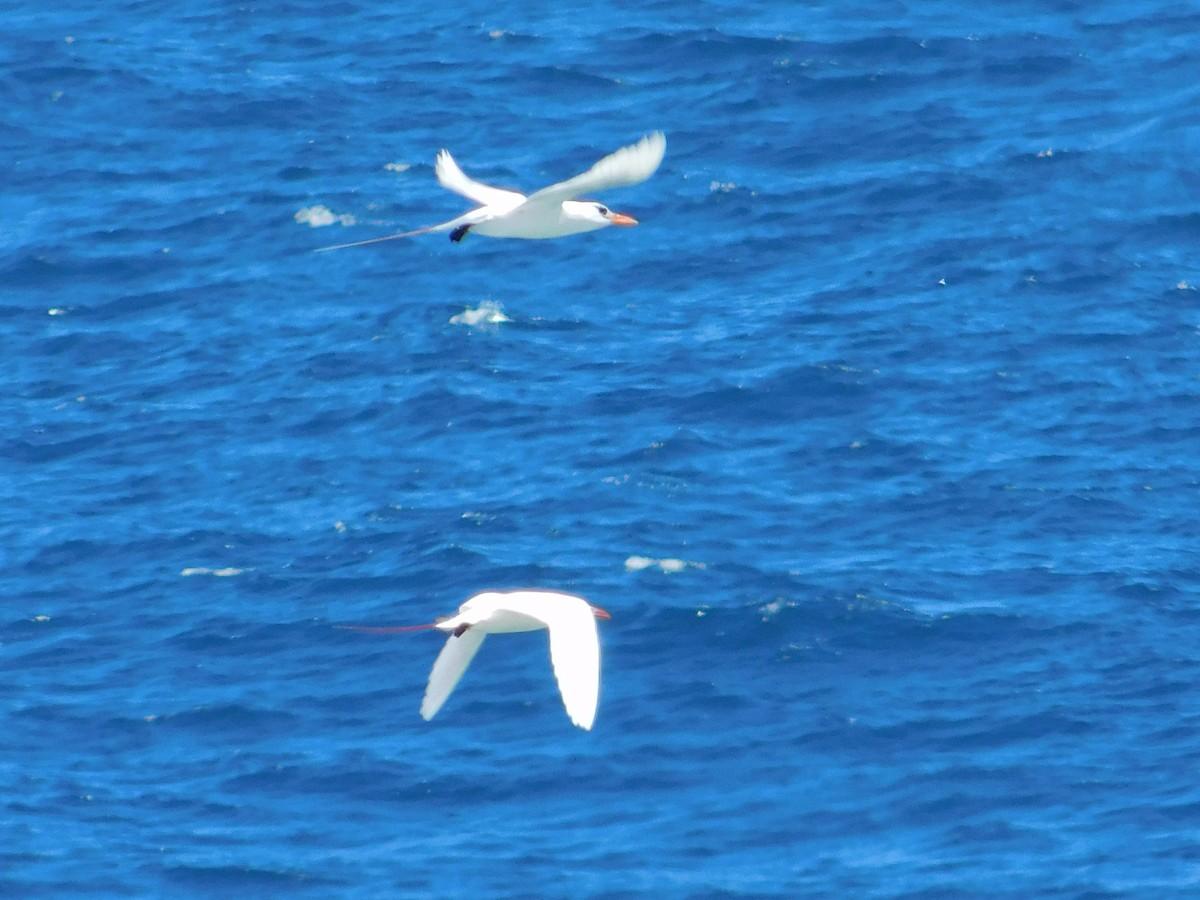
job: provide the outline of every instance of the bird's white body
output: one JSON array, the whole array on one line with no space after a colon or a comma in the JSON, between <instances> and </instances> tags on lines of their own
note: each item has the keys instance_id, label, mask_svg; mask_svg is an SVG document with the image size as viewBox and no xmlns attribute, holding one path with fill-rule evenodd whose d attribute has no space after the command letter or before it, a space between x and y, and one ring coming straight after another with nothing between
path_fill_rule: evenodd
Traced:
<instances>
[{"instance_id":1,"label":"bird's white body","mask_svg":"<svg viewBox=\"0 0 1200 900\"><path fill-rule=\"evenodd\" d=\"M487 634L548 630L551 662L567 713L573 723L587 731L593 726L598 702L600 659L596 618L609 618L609 614L576 596L550 591L523 590L510 592L486 592L473 596L462 605L456 614L439 621L433 627L451 634L434 664L420 710L423 718L429 720L438 712L458 683Z\"/></svg>"},{"instance_id":2,"label":"bird's white body","mask_svg":"<svg viewBox=\"0 0 1200 900\"><path fill-rule=\"evenodd\" d=\"M665 153L666 141L662 132L655 132L603 158L584 173L527 195L483 184L465 175L447 150L440 150L435 163L435 175L442 186L479 204L477 208L444 223L415 230L321 249L331 250L428 233L449 231L453 241L461 241L468 232L495 238L548 239L592 231L613 225L630 226L638 224L635 218L609 210L603 203L574 199L583 194L639 183L649 178L658 167Z\"/></svg>"},{"instance_id":3,"label":"bird's white body","mask_svg":"<svg viewBox=\"0 0 1200 900\"><path fill-rule=\"evenodd\" d=\"M615 224L635 224L611 220L623 214L610 214L608 219L598 213L594 203L569 200L559 203L557 209L522 204L501 217L484 218L480 223L471 227L473 233L488 237L530 239L548 239L597 230Z\"/></svg>"}]
</instances>

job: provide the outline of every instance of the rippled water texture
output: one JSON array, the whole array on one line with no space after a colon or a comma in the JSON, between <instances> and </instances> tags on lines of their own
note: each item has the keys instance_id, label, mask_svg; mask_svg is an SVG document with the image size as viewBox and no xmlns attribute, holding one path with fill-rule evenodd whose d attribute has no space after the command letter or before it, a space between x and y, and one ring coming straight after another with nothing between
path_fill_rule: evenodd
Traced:
<instances>
[{"instance_id":1,"label":"rippled water texture","mask_svg":"<svg viewBox=\"0 0 1200 900\"><path fill-rule=\"evenodd\" d=\"M1198 890L1200 423L1197 11L1174 3L1013 4L983 16L946 2L835 6L706 2L687 4L106 4L88 9L20 3L5 14L0 255L1 710L0 893L13 896L1166 897ZM593 732L573 728L561 708L540 634L492 637L445 708L428 724L416 713L440 635L369 635L333 625L426 623L480 590L515 586L568 590L604 607L602 700ZM429 236L322 254L310 250L448 220L467 207L434 181L433 156L446 146L474 178L532 191L657 128L668 134L667 158L652 181L598 197L643 224L543 243Z\"/></svg>"}]
</instances>

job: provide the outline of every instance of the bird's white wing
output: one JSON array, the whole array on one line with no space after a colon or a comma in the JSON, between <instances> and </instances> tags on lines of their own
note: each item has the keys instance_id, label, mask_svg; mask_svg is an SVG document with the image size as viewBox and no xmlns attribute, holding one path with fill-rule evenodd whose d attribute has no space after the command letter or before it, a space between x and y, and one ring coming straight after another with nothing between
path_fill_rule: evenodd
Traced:
<instances>
[{"instance_id":1,"label":"bird's white wing","mask_svg":"<svg viewBox=\"0 0 1200 900\"><path fill-rule=\"evenodd\" d=\"M612 188L636 184L646 180L656 171L665 153L666 141L663 132L655 132L645 136L638 142L620 149L603 158L585 172L568 180L544 188L530 195L527 202L537 203L567 200Z\"/></svg>"},{"instance_id":2,"label":"bird's white wing","mask_svg":"<svg viewBox=\"0 0 1200 900\"><path fill-rule=\"evenodd\" d=\"M586 730L590 730L595 718L598 702L600 663L598 632L594 615L587 603L581 600L574 603L559 603L545 610L542 616L548 625L551 662L568 716L574 724Z\"/></svg>"},{"instance_id":3,"label":"bird's white wing","mask_svg":"<svg viewBox=\"0 0 1200 900\"><path fill-rule=\"evenodd\" d=\"M473 180L465 175L446 149L442 149L436 157L435 170L437 179L443 187L484 206L494 206L501 209L511 208L523 202L525 197L520 193L489 186Z\"/></svg>"},{"instance_id":4,"label":"bird's white wing","mask_svg":"<svg viewBox=\"0 0 1200 900\"><path fill-rule=\"evenodd\" d=\"M431 671L429 680L420 711L423 718L428 721L437 713L458 683L469 664L481 645L486 634L482 629L468 628L459 635L450 637L437 658Z\"/></svg>"}]
</instances>

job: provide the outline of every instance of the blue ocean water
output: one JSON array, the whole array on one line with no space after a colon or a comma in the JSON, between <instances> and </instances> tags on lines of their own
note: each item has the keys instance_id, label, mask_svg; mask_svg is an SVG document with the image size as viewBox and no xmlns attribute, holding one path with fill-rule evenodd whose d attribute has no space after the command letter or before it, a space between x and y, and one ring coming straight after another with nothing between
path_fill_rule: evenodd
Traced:
<instances>
[{"instance_id":1,"label":"blue ocean water","mask_svg":"<svg viewBox=\"0 0 1200 900\"><path fill-rule=\"evenodd\" d=\"M1022 3L971 12L951 3L475 3L18 4L5 12L0 253L1 709L0 893L7 896L1142 897L1189 896L1200 887L1200 568L1199 11L1185 3ZM438 637L361 635L333 625L426 623L480 590L515 586L570 590L606 608L600 713L590 734L571 727L557 697L541 634L492 638L435 721L416 714ZM529 190L565 178L654 128L667 132L668 156L652 181L600 197L643 224L544 243L425 237L317 255L312 249L446 220L467 208L433 180L433 155L446 146L475 178Z\"/></svg>"}]
</instances>

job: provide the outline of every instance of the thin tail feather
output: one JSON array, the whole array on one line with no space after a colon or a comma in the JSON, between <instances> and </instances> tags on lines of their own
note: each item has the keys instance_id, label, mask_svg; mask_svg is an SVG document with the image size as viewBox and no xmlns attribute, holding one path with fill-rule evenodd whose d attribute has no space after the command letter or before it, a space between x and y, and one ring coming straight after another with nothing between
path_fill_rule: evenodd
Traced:
<instances>
[{"instance_id":1,"label":"thin tail feather","mask_svg":"<svg viewBox=\"0 0 1200 900\"><path fill-rule=\"evenodd\" d=\"M387 241L399 238L404 238L442 230L443 226L438 226L431 226L411 231L384 236L353 242L317 248L312 252L324 252L337 250Z\"/></svg>"}]
</instances>

